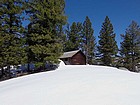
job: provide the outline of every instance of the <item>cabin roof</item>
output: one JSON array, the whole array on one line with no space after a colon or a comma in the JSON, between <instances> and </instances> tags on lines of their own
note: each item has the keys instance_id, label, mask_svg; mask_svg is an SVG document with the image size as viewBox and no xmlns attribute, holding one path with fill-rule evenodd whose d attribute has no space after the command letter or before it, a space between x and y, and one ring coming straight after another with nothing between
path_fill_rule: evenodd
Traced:
<instances>
[{"instance_id":1,"label":"cabin roof","mask_svg":"<svg viewBox=\"0 0 140 105\"><path fill-rule=\"evenodd\" d=\"M65 53L61 56L59 57L62 58L69 58L73 56L78 52L81 50L75 50L76 51L63 52Z\"/></svg>"}]
</instances>

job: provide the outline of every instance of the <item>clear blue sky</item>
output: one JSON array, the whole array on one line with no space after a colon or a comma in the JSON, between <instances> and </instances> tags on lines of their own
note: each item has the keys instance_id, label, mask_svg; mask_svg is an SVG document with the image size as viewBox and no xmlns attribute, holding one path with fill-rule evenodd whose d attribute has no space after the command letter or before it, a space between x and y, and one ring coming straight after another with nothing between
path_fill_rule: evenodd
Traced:
<instances>
[{"instance_id":1,"label":"clear blue sky","mask_svg":"<svg viewBox=\"0 0 140 105\"><path fill-rule=\"evenodd\" d=\"M65 12L68 17L68 23L77 22L82 22L84 21L86 16L90 16L89 17L92 23L94 30L94 34L98 40L99 31L100 31L102 23L103 23L106 16L109 16L110 20L114 27L114 31L116 34L116 40L118 44L119 47L121 39L120 34L124 34L126 29L130 24L132 21L133 20L137 22L140 26L140 0L65 0L66 2Z\"/></svg>"}]
</instances>

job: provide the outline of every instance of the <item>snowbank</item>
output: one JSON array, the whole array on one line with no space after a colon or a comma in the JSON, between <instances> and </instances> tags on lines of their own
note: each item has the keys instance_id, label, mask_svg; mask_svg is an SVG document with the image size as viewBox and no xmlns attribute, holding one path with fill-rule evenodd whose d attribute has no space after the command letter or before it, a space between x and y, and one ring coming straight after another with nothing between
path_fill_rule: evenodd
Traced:
<instances>
[{"instance_id":1,"label":"snowbank","mask_svg":"<svg viewBox=\"0 0 140 105\"><path fill-rule=\"evenodd\" d=\"M65 67L66 66L64 62L62 60L58 60L60 61L59 66L59 68Z\"/></svg>"},{"instance_id":2,"label":"snowbank","mask_svg":"<svg viewBox=\"0 0 140 105\"><path fill-rule=\"evenodd\" d=\"M79 65L73 66L70 65L68 66L61 64L59 70L41 73L26 76L13 79L1 82L0 83L0 105L140 105L139 96L140 98L140 90L139 92L140 86L140 74L133 73L125 71L122 71L115 68L100 66L93 66L89 65L77 66Z\"/></svg>"}]
</instances>

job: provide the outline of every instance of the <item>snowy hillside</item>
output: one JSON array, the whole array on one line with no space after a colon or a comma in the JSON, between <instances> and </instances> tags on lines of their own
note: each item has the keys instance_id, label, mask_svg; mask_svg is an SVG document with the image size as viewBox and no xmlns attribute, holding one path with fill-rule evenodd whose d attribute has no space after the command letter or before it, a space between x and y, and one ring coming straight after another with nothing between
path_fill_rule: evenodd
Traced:
<instances>
[{"instance_id":1,"label":"snowy hillside","mask_svg":"<svg viewBox=\"0 0 140 105\"><path fill-rule=\"evenodd\" d=\"M21 77L1 82L0 83L0 105L140 105L140 74L133 73L126 71L119 70L115 68L99 66L89 66L91 65L83 66L64 66L62 63L58 69L59 70L54 71L35 74Z\"/></svg>"}]
</instances>

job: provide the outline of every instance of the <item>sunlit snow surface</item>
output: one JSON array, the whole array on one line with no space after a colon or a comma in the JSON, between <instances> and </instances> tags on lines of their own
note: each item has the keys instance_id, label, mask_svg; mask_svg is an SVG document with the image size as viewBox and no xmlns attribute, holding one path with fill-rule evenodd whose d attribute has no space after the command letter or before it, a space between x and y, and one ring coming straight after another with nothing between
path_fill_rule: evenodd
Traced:
<instances>
[{"instance_id":1,"label":"sunlit snow surface","mask_svg":"<svg viewBox=\"0 0 140 105\"><path fill-rule=\"evenodd\" d=\"M115 68L99 66L94 66L86 65L80 66L76 65L72 66L66 66L62 62L60 66L57 70L53 71L34 74L17 78L1 82L0 83L0 105L140 105L140 74L133 73L126 71L119 70Z\"/></svg>"}]
</instances>

